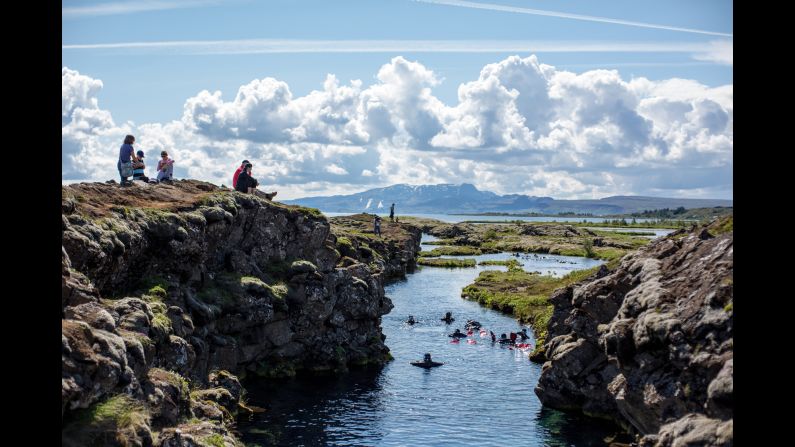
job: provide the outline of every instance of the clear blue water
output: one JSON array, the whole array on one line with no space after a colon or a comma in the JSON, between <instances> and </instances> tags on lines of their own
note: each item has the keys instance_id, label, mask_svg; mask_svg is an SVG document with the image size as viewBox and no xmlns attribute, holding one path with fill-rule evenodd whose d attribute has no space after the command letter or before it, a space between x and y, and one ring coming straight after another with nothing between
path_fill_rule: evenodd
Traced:
<instances>
[{"instance_id":1,"label":"clear blue water","mask_svg":"<svg viewBox=\"0 0 795 447\"><path fill-rule=\"evenodd\" d=\"M627 232L650 233L654 233L644 237L654 238L661 237L676 231L678 230L673 229L651 228L624 228L594 227L585 227L591 230L601 231L620 232Z\"/></svg>"},{"instance_id":2,"label":"clear blue water","mask_svg":"<svg viewBox=\"0 0 795 447\"><path fill-rule=\"evenodd\" d=\"M459 293L485 269L506 269L497 265L458 269L423 267L403 280L389 284L385 291L396 307L382 319L383 331L394 360L381 368L357 370L339 376L299 378L245 384L249 392L248 403L268 409L239 428L247 445L272 445L264 429L278 436L277 445L414 446L420 445L539 446L601 446L605 437L616 432L615 427L576 416L542 408L534 390L542 367L529 361L527 353L496 344L476 333L471 338L475 345L463 340L455 345L447 335L457 328L463 330L466 319L475 319L498 335L522 329L515 319L461 298ZM517 257L526 270L561 276L569 272L598 265L601 261L575 257L533 254ZM409 362L421 359L426 352L445 365L430 370L414 367ZM510 258L510 253L475 256L478 260ZM449 310L456 320L450 326L439 320ZM412 314L418 322L413 327L403 322ZM424 241L434 239L426 235Z\"/></svg>"}]
</instances>

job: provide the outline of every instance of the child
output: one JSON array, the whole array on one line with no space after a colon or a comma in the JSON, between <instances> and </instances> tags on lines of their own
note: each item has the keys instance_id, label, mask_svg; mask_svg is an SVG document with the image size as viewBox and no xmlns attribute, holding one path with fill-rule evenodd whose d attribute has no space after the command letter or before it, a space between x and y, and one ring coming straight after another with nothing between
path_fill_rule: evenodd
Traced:
<instances>
[{"instance_id":1,"label":"child","mask_svg":"<svg viewBox=\"0 0 795 447\"><path fill-rule=\"evenodd\" d=\"M173 168L174 160L170 159L166 150L161 151L161 160L158 161L157 168L158 171L157 178L158 181L171 181L173 174Z\"/></svg>"},{"instance_id":2,"label":"child","mask_svg":"<svg viewBox=\"0 0 795 447\"><path fill-rule=\"evenodd\" d=\"M138 161L133 162L133 180L138 180L148 182L149 178L145 176L145 172L144 153L141 149L137 153Z\"/></svg>"}]
</instances>

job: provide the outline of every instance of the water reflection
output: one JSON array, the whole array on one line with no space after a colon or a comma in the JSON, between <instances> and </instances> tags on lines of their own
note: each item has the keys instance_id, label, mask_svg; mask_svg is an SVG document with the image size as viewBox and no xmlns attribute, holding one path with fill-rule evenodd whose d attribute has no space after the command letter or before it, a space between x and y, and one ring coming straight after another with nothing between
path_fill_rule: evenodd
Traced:
<instances>
[{"instance_id":1,"label":"water reflection","mask_svg":"<svg viewBox=\"0 0 795 447\"><path fill-rule=\"evenodd\" d=\"M555 410L543 406L536 416L538 432L537 437L545 440L545 446L554 447L602 447L606 445L620 445L627 444L633 440L628 434L623 433L620 427L608 421L595 420L580 414Z\"/></svg>"},{"instance_id":2,"label":"water reflection","mask_svg":"<svg viewBox=\"0 0 795 447\"><path fill-rule=\"evenodd\" d=\"M383 414L383 377L381 367L370 367L351 371L348 375L290 378L271 381L247 381L244 385L248 392L248 403L265 409L264 413L255 413L251 420L239 425L243 440L248 445L306 446L325 445L361 445L364 438L376 444L385 434L380 430L379 415Z\"/></svg>"},{"instance_id":3,"label":"water reflection","mask_svg":"<svg viewBox=\"0 0 795 447\"><path fill-rule=\"evenodd\" d=\"M526 352L492 342L476 332L466 340L453 344L447 335L457 328L463 330L467 319L478 320L486 331L493 330L497 335L519 331L523 327L514 318L460 298L461 290L486 269L506 269L501 266L479 266L472 268L450 269L425 267L399 281L391 283L384 288L396 307L382 318L382 329L394 360L380 369L355 370L345 375L246 384L250 403L268 409L239 427L244 441L249 445L365 445L369 446L442 445L456 446L472 444L488 446L606 445L603 440L610 433L591 421L543 409L533 390L542 366L529 362ZM513 258L519 260L526 270L560 275L601 264L598 260L545 254L513 256L507 253L473 256L478 260ZM426 352L445 365L430 370L414 367L409 362L421 359ZM456 320L449 326L439 319L449 310ZM417 324L405 324L408 315L414 315ZM279 436L276 442L267 432Z\"/></svg>"}]
</instances>

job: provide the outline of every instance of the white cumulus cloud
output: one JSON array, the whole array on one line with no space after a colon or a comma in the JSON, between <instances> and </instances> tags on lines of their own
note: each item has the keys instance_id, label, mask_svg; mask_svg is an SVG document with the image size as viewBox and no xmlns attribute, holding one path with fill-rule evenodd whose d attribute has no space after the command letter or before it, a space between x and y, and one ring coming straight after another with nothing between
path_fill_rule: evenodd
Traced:
<instances>
[{"instance_id":1,"label":"white cumulus cloud","mask_svg":"<svg viewBox=\"0 0 795 447\"><path fill-rule=\"evenodd\" d=\"M296 98L286 82L266 76L241 86L232 100L224 101L222 92L201 91L185 100L182 119L166 123L115 125L110 112L100 107L102 81L63 67L63 180L115 178L116 153L125 134L134 133L137 144L153 162L160 150L167 150L176 161L175 175L229 184L232 172L244 158L253 162L255 175L266 188L278 188L283 199L299 196L351 192L394 183L455 183L466 181L499 193L522 193L567 198L587 198L618 194L680 195L730 197L732 193L733 117L733 85L709 87L696 81L676 78L656 82L642 77L625 81L616 70L591 70L578 74L541 63L536 56L513 56L484 66L477 78L459 85L456 104L445 104L432 93L443 80L419 62L396 56L384 64L369 87L358 79L343 83L328 73L318 89Z\"/></svg>"}]
</instances>

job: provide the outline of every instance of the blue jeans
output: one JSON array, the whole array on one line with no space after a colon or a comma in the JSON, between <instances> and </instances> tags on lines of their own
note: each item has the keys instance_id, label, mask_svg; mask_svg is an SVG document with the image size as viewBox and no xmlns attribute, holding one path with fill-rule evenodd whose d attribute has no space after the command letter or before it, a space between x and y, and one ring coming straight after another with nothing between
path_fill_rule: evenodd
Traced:
<instances>
[{"instance_id":1,"label":"blue jeans","mask_svg":"<svg viewBox=\"0 0 795 447\"><path fill-rule=\"evenodd\" d=\"M121 162L119 159L117 162L117 170L119 171L120 179L120 184L122 184L127 181L127 177L125 177L121 176Z\"/></svg>"}]
</instances>

